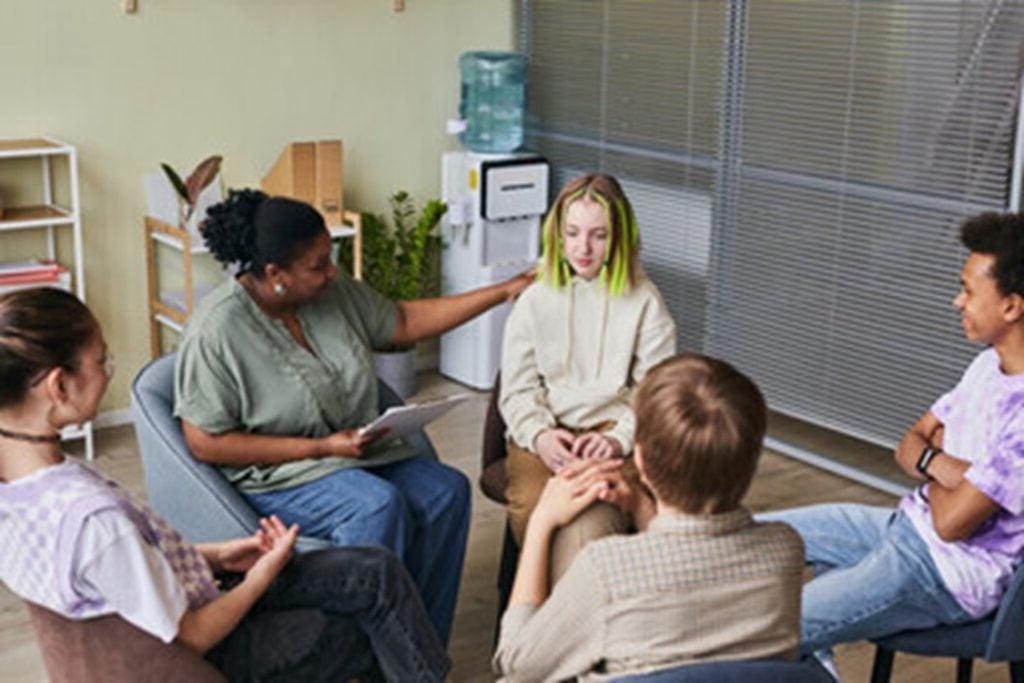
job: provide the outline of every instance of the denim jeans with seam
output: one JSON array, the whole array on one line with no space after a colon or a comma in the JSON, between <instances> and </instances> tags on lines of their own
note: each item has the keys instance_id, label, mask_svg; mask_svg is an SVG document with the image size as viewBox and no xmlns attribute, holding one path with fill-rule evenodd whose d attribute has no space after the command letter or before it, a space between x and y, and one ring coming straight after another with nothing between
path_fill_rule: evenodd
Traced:
<instances>
[{"instance_id":1,"label":"denim jeans with seam","mask_svg":"<svg viewBox=\"0 0 1024 683\"><path fill-rule=\"evenodd\" d=\"M924 541L904 514L895 509L853 504L826 504L757 515L758 521L777 521L787 523L797 531L804 541L806 561L814 566L815 578L805 585L802 593L801 653L815 652L835 644L885 636L908 629L925 629L941 625L974 621L946 588Z\"/></svg>"},{"instance_id":2,"label":"denim jeans with seam","mask_svg":"<svg viewBox=\"0 0 1024 683\"><path fill-rule=\"evenodd\" d=\"M206 656L232 681L333 681L350 679L432 683L443 679L450 667L449 661L429 619L417 591L404 568L389 551L379 548L330 548L295 556L236 628Z\"/></svg>"},{"instance_id":3,"label":"denim jeans with seam","mask_svg":"<svg viewBox=\"0 0 1024 683\"><path fill-rule=\"evenodd\" d=\"M246 496L262 516L275 514L287 524L299 523L303 534L325 539L339 546L377 546L389 549L403 562L420 592L428 613L443 644L449 641L468 535L471 495L469 483L464 474L431 458L417 457L372 468L354 468L337 471L319 479L291 488Z\"/></svg>"}]
</instances>

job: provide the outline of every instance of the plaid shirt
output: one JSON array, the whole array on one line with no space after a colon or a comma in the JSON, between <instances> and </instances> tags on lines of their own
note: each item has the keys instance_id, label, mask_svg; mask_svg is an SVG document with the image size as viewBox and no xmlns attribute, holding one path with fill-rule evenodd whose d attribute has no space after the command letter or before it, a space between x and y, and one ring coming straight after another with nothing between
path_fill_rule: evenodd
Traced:
<instances>
[{"instance_id":1,"label":"plaid shirt","mask_svg":"<svg viewBox=\"0 0 1024 683\"><path fill-rule=\"evenodd\" d=\"M592 682L698 662L794 656L800 633L800 599L804 558L802 542L796 532L780 523L755 523L746 509L711 516L659 515L642 534L602 538L586 546L543 606L517 605L507 611L502 620L501 639L494 658L495 669L512 681L557 681L576 677Z\"/></svg>"}]
</instances>

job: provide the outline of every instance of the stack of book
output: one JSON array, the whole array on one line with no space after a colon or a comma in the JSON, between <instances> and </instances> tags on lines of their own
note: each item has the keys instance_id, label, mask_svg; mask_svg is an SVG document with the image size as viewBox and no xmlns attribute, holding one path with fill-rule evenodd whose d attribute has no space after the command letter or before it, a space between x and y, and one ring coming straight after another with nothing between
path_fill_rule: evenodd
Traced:
<instances>
[{"instance_id":1,"label":"stack of book","mask_svg":"<svg viewBox=\"0 0 1024 683\"><path fill-rule=\"evenodd\" d=\"M33 260L21 262L0 262L0 294L35 287L55 287L71 292L71 278L66 268L57 262L44 260Z\"/></svg>"}]
</instances>

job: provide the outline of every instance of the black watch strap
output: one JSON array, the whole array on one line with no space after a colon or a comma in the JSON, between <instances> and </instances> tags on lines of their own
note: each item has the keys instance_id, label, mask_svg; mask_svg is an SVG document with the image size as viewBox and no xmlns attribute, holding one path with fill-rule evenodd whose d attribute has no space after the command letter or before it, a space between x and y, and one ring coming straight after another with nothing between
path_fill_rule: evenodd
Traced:
<instances>
[{"instance_id":1,"label":"black watch strap","mask_svg":"<svg viewBox=\"0 0 1024 683\"><path fill-rule=\"evenodd\" d=\"M927 470L930 463L943 450L927 444L923 449L916 464L916 470L929 479L932 478Z\"/></svg>"}]
</instances>

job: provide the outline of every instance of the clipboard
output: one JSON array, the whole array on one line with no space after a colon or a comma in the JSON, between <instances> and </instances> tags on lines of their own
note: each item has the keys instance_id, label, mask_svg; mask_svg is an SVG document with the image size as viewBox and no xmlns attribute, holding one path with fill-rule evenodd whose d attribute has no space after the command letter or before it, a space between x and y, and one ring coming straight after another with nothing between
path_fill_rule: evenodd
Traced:
<instances>
[{"instance_id":1,"label":"clipboard","mask_svg":"<svg viewBox=\"0 0 1024 683\"><path fill-rule=\"evenodd\" d=\"M430 422L436 419L460 403L470 398L469 394L460 394L444 399L423 403L389 407L384 413L370 423L359 429L360 433L382 430L388 430L386 437L390 438L407 436L418 431Z\"/></svg>"}]
</instances>

